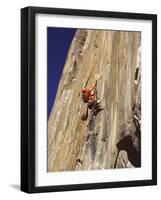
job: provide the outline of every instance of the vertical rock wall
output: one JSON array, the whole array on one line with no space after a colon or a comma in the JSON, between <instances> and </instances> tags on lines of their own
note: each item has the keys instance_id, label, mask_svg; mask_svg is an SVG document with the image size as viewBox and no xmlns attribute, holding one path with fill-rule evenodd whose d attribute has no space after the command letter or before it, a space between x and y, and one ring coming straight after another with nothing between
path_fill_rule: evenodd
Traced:
<instances>
[{"instance_id":1,"label":"vertical rock wall","mask_svg":"<svg viewBox=\"0 0 161 200\"><path fill-rule=\"evenodd\" d=\"M140 51L141 34L138 32L128 32L93 30L87 30L79 29L76 33L69 50L63 72L60 81L55 101L48 123L48 171L90 170L91 169L103 169L123 167L133 167L134 165L129 160L132 152L128 153L118 154L117 143L125 136L130 135L132 139L132 144L136 146L137 151L140 152L140 132L138 132L134 118L140 119L140 111L141 107L140 96L140 62L141 58ZM97 90L103 109L97 116L93 118L92 127L88 127L89 120L83 121L81 117L86 105L82 100L80 91L85 86L91 88L97 78ZM126 148L121 147L120 150L126 150Z\"/></svg>"}]
</instances>

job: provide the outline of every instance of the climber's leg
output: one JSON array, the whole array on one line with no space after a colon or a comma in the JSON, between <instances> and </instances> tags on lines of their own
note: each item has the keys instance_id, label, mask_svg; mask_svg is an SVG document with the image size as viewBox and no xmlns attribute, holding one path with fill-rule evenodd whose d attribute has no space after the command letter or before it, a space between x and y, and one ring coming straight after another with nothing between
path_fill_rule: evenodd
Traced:
<instances>
[{"instance_id":1,"label":"climber's leg","mask_svg":"<svg viewBox=\"0 0 161 200\"><path fill-rule=\"evenodd\" d=\"M88 108L87 106L81 118L83 121L87 120L88 116Z\"/></svg>"}]
</instances>

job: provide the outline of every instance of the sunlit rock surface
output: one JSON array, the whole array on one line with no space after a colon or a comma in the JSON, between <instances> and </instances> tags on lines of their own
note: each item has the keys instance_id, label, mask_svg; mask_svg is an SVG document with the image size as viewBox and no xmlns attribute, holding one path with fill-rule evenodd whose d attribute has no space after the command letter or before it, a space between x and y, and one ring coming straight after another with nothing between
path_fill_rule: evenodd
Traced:
<instances>
[{"instance_id":1,"label":"sunlit rock surface","mask_svg":"<svg viewBox=\"0 0 161 200\"><path fill-rule=\"evenodd\" d=\"M83 170L100 169L135 167L140 167L140 128L141 122L140 118L141 108L141 78L140 73L141 69L141 56L140 52L141 42L141 34L138 32L124 32L92 30L84 30L82 29L77 31L69 49L64 68L59 84L56 97L48 123L48 172L61 171ZM81 117L86 107L82 100L80 91L85 86L91 88L97 78L97 90L103 109L97 116L93 118L92 124L89 129L89 120L83 121Z\"/></svg>"}]
</instances>

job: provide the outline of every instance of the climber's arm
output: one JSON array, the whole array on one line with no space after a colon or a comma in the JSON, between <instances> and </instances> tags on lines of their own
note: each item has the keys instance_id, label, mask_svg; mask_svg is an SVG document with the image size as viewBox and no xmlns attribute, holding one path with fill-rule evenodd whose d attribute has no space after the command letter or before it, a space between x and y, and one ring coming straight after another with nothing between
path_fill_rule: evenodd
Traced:
<instances>
[{"instance_id":1,"label":"climber's arm","mask_svg":"<svg viewBox=\"0 0 161 200\"><path fill-rule=\"evenodd\" d=\"M97 84L97 80L96 80L94 85L93 86L90 90L91 91L95 89Z\"/></svg>"}]
</instances>

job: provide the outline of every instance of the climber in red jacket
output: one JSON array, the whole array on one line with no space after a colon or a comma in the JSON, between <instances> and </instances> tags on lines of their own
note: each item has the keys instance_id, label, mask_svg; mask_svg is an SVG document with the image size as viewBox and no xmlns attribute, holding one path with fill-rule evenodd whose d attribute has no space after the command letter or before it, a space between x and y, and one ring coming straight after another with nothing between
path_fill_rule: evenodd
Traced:
<instances>
[{"instance_id":1,"label":"climber in red jacket","mask_svg":"<svg viewBox=\"0 0 161 200\"><path fill-rule=\"evenodd\" d=\"M81 92L82 92L82 96L83 102L88 104L82 116L82 120L87 120L88 116L88 107L90 110L93 106L95 102L96 98L95 94L95 90L97 85L97 80L94 85L91 89L89 88L83 88Z\"/></svg>"},{"instance_id":2,"label":"climber in red jacket","mask_svg":"<svg viewBox=\"0 0 161 200\"><path fill-rule=\"evenodd\" d=\"M96 116L99 112L103 110L103 109L100 104L101 101L100 100L97 95L97 80L96 80L94 85L91 89L89 88L83 88L81 92L82 92L82 98L84 103L87 103L87 106L81 118L84 122L85 119L86 121L88 117L88 109L90 109L92 114Z\"/></svg>"},{"instance_id":3,"label":"climber in red jacket","mask_svg":"<svg viewBox=\"0 0 161 200\"><path fill-rule=\"evenodd\" d=\"M84 103L86 103L94 101L95 97L94 96L94 91L97 85L97 80L94 85L91 89L89 88L83 88L82 91L82 98Z\"/></svg>"}]
</instances>

